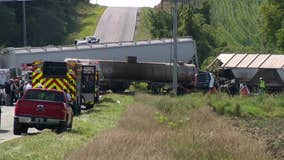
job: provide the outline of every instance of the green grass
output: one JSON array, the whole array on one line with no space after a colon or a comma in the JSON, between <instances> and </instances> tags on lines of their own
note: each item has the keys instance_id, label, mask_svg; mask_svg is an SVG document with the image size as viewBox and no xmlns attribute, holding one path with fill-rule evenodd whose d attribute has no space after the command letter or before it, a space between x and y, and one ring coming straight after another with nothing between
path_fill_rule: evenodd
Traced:
<instances>
[{"instance_id":1,"label":"green grass","mask_svg":"<svg viewBox=\"0 0 284 160\"><path fill-rule=\"evenodd\" d=\"M136 95L135 100L139 102L158 109L154 116L159 123L168 128L166 132L170 134L171 139L167 140L168 152L173 157L168 159L179 159L212 160L249 159L253 160L266 159L272 159L270 155L265 152L264 145L260 145L260 143L234 128L230 122L230 118L221 117L213 113L209 107L205 107L203 106L213 105L210 103L220 103L220 105L230 106L234 106L234 103L240 101L241 97L233 97L233 98L223 95L216 95L206 96L200 93L194 93L188 95L175 97L165 96L155 96L144 94ZM262 98L256 97L249 97L247 101L244 101L244 104L250 104L254 101ZM276 104L280 103L281 96L279 97L272 97L266 102L279 101L274 103ZM254 110L261 102L259 101L254 104L245 111ZM255 111L256 114L250 116L257 116L262 113L259 111ZM265 111L260 107L261 112ZM280 112L284 113L284 109ZM277 108L277 105L272 107Z\"/></svg>"},{"instance_id":2,"label":"green grass","mask_svg":"<svg viewBox=\"0 0 284 160\"><path fill-rule=\"evenodd\" d=\"M139 18L140 20L137 26L136 25L136 29L134 39L135 41L144 40L148 40L152 39L151 33L149 31L146 27L147 26L143 23L145 23L143 19L144 17L145 19L145 15L147 8L141 8L141 10L139 14Z\"/></svg>"},{"instance_id":3,"label":"green grass","mask_svg":"<svg viewBox=\"0 0 284 160\"><path fill-rule=\"evenodd\" d=\"M266 95L246 97L244 96L236 96L232 97L222 93L215 94L208 96L204 95L201 93L193 93L187 95L175 97L163 96L143 96L143 103L154 106L167 115L177 118L186 116L187 112L188 111L194 108L197 108L207 106L215 107L216 111L222 115L231 116L263 118L284 118L284 103L283 101L284 95ZM239 110L235 108L239 105Z\"/></svg>"},{"instance_id":4,"label":"green grass","mask_svg":"<svg viewBox=\"0 0 284 160\"><path fill-rule=\"evenodd\" d=\"M238 0L240 1L232 0L204 0L200 1L198 0L194 0L196 4L201 4L197 2L209 1L211 8L211 23L215 29L216 35L216 39L221 43L225 44L225 50L242 51L253 51L262 49L261 39L262 39L260 32L261 24L261 18L260 7L263 0Z\"/></svg>"},{"instance_id":5,"label":"green grass","mask_svg":"<svg viewBox=\"0 0 284 160\"><path fill-rule=\"evenodd\" d=\"M79 15L77 19L77 24L74 25L74 31L71 33L66 37L65 43L69 44L74 42L75 39L81 39L85 37L86 36L91 36L95 33L96 27L99 21L99 20L105 9L105 7L98 6L96 5L92 5L84 3L80 3L77 7L77 11Z\"/></svg>"},{"instance_id":6,"label":"green grass","mask_svg":"<svg viewBox=\"0 0 284 160\"><path fill-rule=\"evenodd\" d=\"M284 105L283 101L284 95L275 95L277 96L269 95L264 95L252 97L248 97L238 96L231 97L224 94L217 94L219 95L215 95L211 96L210 104L216 108L217 112L227 115L231 116L235 116L239 114L238 116L243 117L251 117L270 118L283 118L284 116ZM240 113L236 113L236 106L240 106Z\"/></svg>"},{"instance_id":7,"label":"green grass","mask_svg":"<svg viewBox=\"0 0 284 160\"><path fill-rule=\"evenodd\" d=\"M61 134L56 134L48 130L44 131L37 135L29 135L6 142L0 145L0 159L6 160L10 159L15 160L29 160L31 159L36 160L40 160L44 159L49 160L59 160L64 159L65 155L73 150L79 149L84 146L99 132L111 127L115 127L119 118L120 118L125 109L129 104L133 103L133 98L129 96L111 94L103 97L102 102L97 105L93 109L86 112L79 116L74 118L73 125L73 130L70 132L65 132Z\"/></svg>"}]
</instances>

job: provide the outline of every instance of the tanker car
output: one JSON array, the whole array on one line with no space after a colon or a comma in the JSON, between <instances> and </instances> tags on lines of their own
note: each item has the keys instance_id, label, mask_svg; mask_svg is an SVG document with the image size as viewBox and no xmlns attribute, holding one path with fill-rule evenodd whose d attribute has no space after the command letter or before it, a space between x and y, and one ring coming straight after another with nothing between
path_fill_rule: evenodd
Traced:
<instances>
[{"instance_id":1,"label":"tanker car","mask_svg":"<svg viewBox=\"0 0 284 160\"><path fill-rule=\"evenodd\" d=\"M80 63L84 63L92 61L98 65L99 71L102 76L100 80L100 90L104 91L107 90L111 90L114 92L121 92L128 88L132 82L144 82L148 83L148 88L152 90L155 93L166 92L171 90L172 76L172 63L148 62L137 62L135 57L128 57L127 61L98 60L82 59L78 59ZM194 64L178 63L178 92L181 93L191 90L197 85L200 88L206 88L210 80L207 74L203 72L198 77L198 70Z\"/></svg>"}]
</instances>

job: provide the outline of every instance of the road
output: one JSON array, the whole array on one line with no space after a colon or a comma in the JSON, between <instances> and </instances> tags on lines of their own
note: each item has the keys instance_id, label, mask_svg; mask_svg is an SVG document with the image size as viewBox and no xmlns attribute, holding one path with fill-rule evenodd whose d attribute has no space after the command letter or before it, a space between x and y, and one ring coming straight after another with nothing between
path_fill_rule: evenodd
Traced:
<instances>
[{"instance_id":1,"label":"road","mask_svg":"<svg viewBox=\"0 0 284 160\"><path fill-rule=\"evenodd\" d=\"M116 7L110 7L105 10L105 11L100 19L94 35L100 38L100 42L113 42L128 41L132 41L134 36L137 16L138 8L134 8Z\"/></svg>"},{"instance_id":2,"label":"road","mask_svg":"<svg viewBox=\"0 0 284 160\"><path fill-rule=\"evenodd\" d=\"M4 142L22 136L17 136L13 134L13 121L14 111L15 107L13 106L1 106L1 112L2 110L1 117L0 135L0 144ZM28 131L29 135L31 133L35 134L34 133L40 132L33 128L31 129L29 129Z\"/></svg>"},{"instance_id":3,"label":"road","mask_svg":"<svg viewBox=\"0 0 284 160\"><path fill-rule=\"evenodd\" d=\"M1 118L0 135L0 143L2 143L9 140L21 136L17 136L13 135L13 123L14 107L12 106L1 106Z\"/></svg>"}]
</instances>

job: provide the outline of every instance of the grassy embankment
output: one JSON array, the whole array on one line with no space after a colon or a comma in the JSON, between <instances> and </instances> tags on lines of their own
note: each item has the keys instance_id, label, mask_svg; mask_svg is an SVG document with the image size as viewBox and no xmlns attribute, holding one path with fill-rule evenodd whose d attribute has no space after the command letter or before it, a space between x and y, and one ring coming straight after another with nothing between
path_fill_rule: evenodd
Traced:
<instances>
[{"instance_id":1,"label":"grassy embankment","mask_svg":"<svg viewBox=\"0 0 284 160\"><path fill-rule=\"evenodd\" d=\"M73 125L73 130L70 132L65 132L61 134L56 134L49 130L45 130L37 135L29 134L21 138L19 138L0 144L0 159L6 160L4 159L22 160L26 159L28 160L33 159L60 160L64 159L65 155L76 150L85 146L89 140L98 134L98 132L105 130L106 128L110 128L116 126L118 120L121 116L125 109L129 104L133 103L133 98L130 96L118 95L112 94L104 96L101 103L97 105L92 109L88 111L84 112L79 116L74 118Z\"/></svg>"},{"instance_id":2,"label":"grassy embankment","mask_svg":"<svg viewBox=\"0 0 284 160\"><path fill-rule=\"evenodd\" d=\"M270 97L230 97L222 95L208 97L198 93L195 93L190 95L182 96L176 98L167 96L154 96L147 94L136 94L135 99L136 103L130 107L119 122L118 127L100 133L96 139L88 144L87 147L71 155L68 159L74 160L80 157L86 159L113 159L114 154L117 159L189 159L203 160L206 159L246 159L250 160L273 159L270 153L275 153L274 157L279 158L279 153L270 148L270 144L266 145L266 139L259 138L258 140L249 136L248 132L243 132L241 128L233 127L237 122L230 117L238 117L241 119L247 118L256 119L261 117L266 118L276 118L282 117L284 110L281 100L282 96ZM203 107L209 105L214 106L219 114L227 116L224 117L220 116L212 111L211 107ZM241 105L239 111L234 111L237 104ZM269 111L266 104L271 104ZM239 100L244 99L242 103ZM254 108L258 108L257 112Z\"/></svg>"},{"instance_id":3,"label":"grassy embankment","mask_svg":"<svg viewBox=\"0 0 284 160\"><path fill-rule=\"evenodd\" d=\"M163 123L172 127L181 128L181 137L177 136L178 143L175 143L176 152L178 157L184 155L201 154L203 158L199 159L218 159L262 159L258 156L259 152L268 152L272 154L274 158L279 159L283 158L284 154L284 138L281 136L284 131L284 127L280 124L284 122L284 110L283 95L272 96L270 95L265 95L253 97L247 97L237 96L233 97L223 94L212 95L209 97L198 94L193 94L180 97L174 99L170 99L166 97L156 101L155 106L160 110L162 114L158 114L159 120ZM223 120L216 117L205 110L193 109L206 105L210 106L220 115L226 115ZM254 138L263 141L261 142L253 142L252 138L246 139L243 134L247 134ZM189 134L193 134L195 140L189 140L186 138ZM191 115L188 111L192 109L196 110ZM266 157L264 155L263 159L273 159L270 156ZM240 130L242 134L234 131L236 129ZM237 128L231 128L232 125L237 126ZM246 146L249 142L253 146ZM188 150L188 148L193 151L191 154ZM185 134L187 129L189 129L189 133ZM226 121L232 121L226 125ZM197 135L203 133L206 135ZM252 153L245 152L245 150L250 152ZM194 125L199 125L199 127Z\"/></svg>"},{"instance_id":4,"label":"grassy embankment","mask_svg":"<svg viewBox=\"0 0 284 160\"><path fill-rule=\"evenodd\" d=\"M210 14L211 20L211 24L215 29L214 34L216 39L221 46L218 50L225 51L242 51L253 52L262 50L261 35L260 37L261 20L260 5L263 0L244 0L240 1L230 0L201 0L193 0L192 2L195 7L199 7L202 2L208 1L211 7ZM152 38L148 30L142 25L143 21L137 26L137 33L135 39L147 39ZM146 10L142 9L140 16L140 20L146 19L142 16L146 15L142 13Z\"/></svg>"},{"instance_id":5,"label":"grassy embankment","mask_svg":"<svg viewBox=\"0 0 284 160\"><path fill-rule=\"evenodd\" d=\"M73 27L73 32L68 34L65 41L66 44L71 44L73 43L75 39L82 39L86 36L90 36L94 35L96 28L101 16L103 13L105 9L105 7L94 5L82 3L81 3L76 6L76 10L78 14L77 22Z\"/></svg>"},{"instance_id":6,"label":"grassy embankment","mask_svg":"<svg viewBox=\"0 0 284 160\"><path fill-rule=\"evenodd\" d=\"M261 17L260 8L262 0L244 0L240 1L228 0L219 0L217 1L213 0L209 0L211 7L211 25L215 28L216 36L217 40L224 45L224 50L237 51L250 51L254 52L257 51L262 50L262 46L261 39L262 41L261 30Z\"/></svg>"},{"instance_id":7,"label":"grassy embankment","mask_svg":"<svg viewBox=\"0 0 284 160\"><path fill-rule=\"evenodd\" d=\"M141 8L138 16L138 20L137 20L135 33L134 38L135 41L144 40L151 40L152 36L151 38L151 34L150 32L143 23L146 10L145 8Z\"/></svg>"}]
</instances>

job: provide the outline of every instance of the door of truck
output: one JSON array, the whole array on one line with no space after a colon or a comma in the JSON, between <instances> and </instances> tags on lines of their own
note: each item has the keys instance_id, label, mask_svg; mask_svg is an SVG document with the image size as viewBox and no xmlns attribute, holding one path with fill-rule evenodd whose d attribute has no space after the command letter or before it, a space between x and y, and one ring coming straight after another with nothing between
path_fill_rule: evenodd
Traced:
<instances>
[{"instance_id":1,"label":"door of truck","mask_svg":"<svg viewBox=\"0 0 284 160\"><path fill-rule=\"evenodd\" d=\"M81 103L87 107L88 108L92 108L96 100L96 66L83 66L82 69L81 89Z\"/></svg>"}]
</instances>

